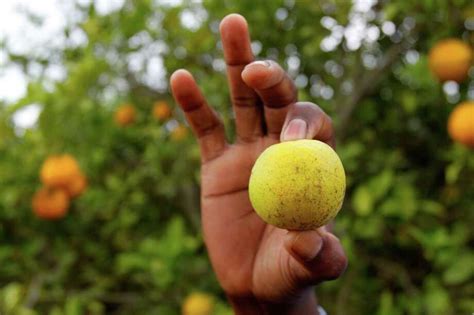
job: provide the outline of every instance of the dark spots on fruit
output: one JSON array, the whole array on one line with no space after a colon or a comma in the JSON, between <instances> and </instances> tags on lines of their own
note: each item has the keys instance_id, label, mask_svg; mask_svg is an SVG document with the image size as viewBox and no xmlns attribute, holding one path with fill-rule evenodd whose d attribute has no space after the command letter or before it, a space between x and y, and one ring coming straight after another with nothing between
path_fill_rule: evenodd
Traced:
<instances>
[{"instance_id":1,"label":"dark spots on fruit","mask_svg":"<svg viewBox=\"0 0 474 315\"><path fill-rule=\"evenodd\" d=\"M273 215L274 218L279 219L283 217L282 213L280 211L276 211Z\"/></svg>"},{"instance_id":2,"label":"dark spots on fruit","mask_svg":"<svg viewBox=\"0 0 474 315\"><path fill-rule=\"evenodd\" d=\"M329 215L329 214L327 211L322 217L321 215L320 222L324 222L328 219Z\"/></svg>"},{"instance_id":3,"label":"dark spots on fruit","mask_svg":"<svg viewBox=\"0 0 474 315\"><path fill-rule=\"evenodd\" d=\"M310 230L315 228L315 224L313 223L305 222L301 222L296 226L298 226L298 230Z\"/></svg>"}]
</instances>

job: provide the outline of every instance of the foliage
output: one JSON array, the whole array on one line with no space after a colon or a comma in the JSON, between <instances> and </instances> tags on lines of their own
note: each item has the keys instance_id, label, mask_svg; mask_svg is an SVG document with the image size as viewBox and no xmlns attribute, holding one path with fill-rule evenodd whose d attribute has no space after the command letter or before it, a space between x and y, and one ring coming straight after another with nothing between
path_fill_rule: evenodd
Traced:
<instances>
[{"instance_id":1,"label":"foliage","mask_svg":"<svg viewBox=\"0 0 474 315\"><path fill-rule=\"evenodd\" d=\"M450 140L446 131L447 117L456 103L472 95L472 79L459 84L454 93L430 76L427 57L429 48L442 38L455 37L468 42L474 36L465 27L472 24L474 8L469 0L380 1L367 11L347 1L254 1L206 0L202 4L187 0L176 6L149 0L132 0L119 9L102 15L95 6L78 0L79 21L72 21L63 34L67 38L65 46L27 55L9 54L9 62L21 65L27 74L32 63L45 69L59 63L65 67L67 78L53 82L44 70L40 76L32 76L26 96L14 104L0 105L0 314L178 314L183 299L192 291L209 292L218 299L217 315L230 312L210 266L199 229L199 154L195 141L180 130L180 138L170 134L184 122L180 111L173 105L173 118L159 122L151 115L154 101L172 103L165 79L177 68L187 68L195 75L212 105L220 112L228 126L233 125L218 34L218 22L226 13L239 12L248 19L257 58L273 58L285 66L300 88L300 99L315 101L333 117L339 139L338 151L347 171L348 189L345 204L334 226L349 256L350 265L344 277L316 288L321 304L332 314L435 315L466 314L474 311L474 262L472 224L474 217L474 152ZM60 221L41 221L31 213L31 199L40 184L38 172L47 155L68 153L76 157L88 180L88 190L72 203L68 216ZM42 111L36 128L20 131L12 122L13 114L29 104L40 104ZM114 124L114 111L125 102L136 108L136 121L125 128ZM159 82L150 81L149 76L163 62L163 75ZM88 40L80 45L70 40L74 33L84 34ZM230 126L227 136L234 137Z\"/></svg>"}]
</instances>

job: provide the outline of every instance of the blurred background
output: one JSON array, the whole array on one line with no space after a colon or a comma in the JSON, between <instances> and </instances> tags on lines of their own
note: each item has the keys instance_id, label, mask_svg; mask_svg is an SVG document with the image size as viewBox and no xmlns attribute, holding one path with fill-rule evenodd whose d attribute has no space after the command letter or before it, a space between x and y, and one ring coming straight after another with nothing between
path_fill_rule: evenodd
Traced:
<instances>
[{"instance_id":1,"label":"blurred background","mask_svg":"<svg viewBox=\"0 0 474 315\"><path fill-rule=\"evenodd\" d=\"M338 139L337 151L346 167L348 188L345 203L334 225L351 261L345 275L316 289L320 302L330 315L361 314L394 315L410 314L453 315L474 313L474 109L474 70L470 71L474 25L474 4L468 0L373 1L287 0L281 1L79 0L0 1L0 315L66 314L232 314L209 265L199 225L199 150L169 92L168 77L174 70L185 67L194 74L212 105L223 115L230 140L234 135L221 44L218 34L219 21L228 13L237 12L248 18L256 58L272 58L284 66L300 88L299 99L314 101L333 117Z\"/></svg>"}]
</instances>

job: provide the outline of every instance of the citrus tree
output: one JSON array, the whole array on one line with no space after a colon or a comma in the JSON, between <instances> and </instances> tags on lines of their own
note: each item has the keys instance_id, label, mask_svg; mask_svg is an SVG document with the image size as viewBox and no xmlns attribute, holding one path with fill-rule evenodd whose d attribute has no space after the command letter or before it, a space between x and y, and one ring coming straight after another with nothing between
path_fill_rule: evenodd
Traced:
<instances>
[{"instance_id":1,"label":"citrus tree","mask_svg":"<svg viewBox=\"0 0 474 315\"><path fill-rule=\"evenodd\" d=\"M187 68L194 74L211 104L220 112L227 126L228 138L235 136L217 24L227 13L238 12L247 18L253 40L252 47L258 59L274 59L285 67L299 88L299 99L317 102L334 120L338 142L337 151L345 165L348 187L345 203L334 227L348 254L350 265L344 277L316 288L320 302L330 314L431 315L466 314L474 310L474 262L472 225L474 214L473 110L449 118L457 104L473 98L472 69L469 77L472 54L474 7L469 0L375 1L225 1L211 0L173 4L166 1L132 0L109 12L99 12L95 4L79 0L75 7L77 17L64 30L64 45L22 55L9 50L8 43L2 44L8 55L8 63L20 65L29 78L27 94L18 101L0 105L0 314L177 314L200 308L212 314L230 314L230 310L214 276L201 237L199 219L199 153L180 112L171 99L167 81L170 74L178 68ZM38 106L42 111L35 127L24 130L13 124L14 115L28 106ZM51 80L47 70L60 65L66 73L63 79ZM71 184L82 176L82 188L71 194ZM48 164L56 158L55 166L48 170ZM42 70L31 74L32 65ZM68 164L56 161L67 156Z\"/></svg>"}]
</instances>

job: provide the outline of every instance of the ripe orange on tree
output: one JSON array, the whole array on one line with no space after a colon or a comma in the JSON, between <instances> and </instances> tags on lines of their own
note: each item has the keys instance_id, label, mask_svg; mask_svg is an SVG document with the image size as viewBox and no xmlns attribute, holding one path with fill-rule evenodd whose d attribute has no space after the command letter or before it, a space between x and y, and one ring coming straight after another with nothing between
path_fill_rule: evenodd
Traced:
<instances>
[{"instance_id":1,"label":"ripe orange on tree","mask_svg":"<svg viewBox=\"0 0 474 315\"><path fill-rule=\"evenodd\" d=\"M180 141L187 137L188 131L188 130L184 125L180 124L171 131L171 139L174 141Z\"/></svg>"},{"instance_id":2,"label":"ripe orange on tree","mask_svg":"<svg viewBox=\"0 0 474 315\"><path fill-rule=\"evenodd\" d=\"M64 190L60 189L53 188L43 187L35 193L32 202L33 211L37 217L44 219L51 220L59 219L65 216L68 210L69 205L70 201L68 194Z\"/></svg>"},{"instance_id":3,"label":"ripe orange on tree","mask_svg":"<svg viewBox=\"0 0 474 315\"><path fill-rule=\"evenodd\" d=\"M436 45L432 47L429 53L429 66L434 75L441 81L453 80L458 82L462 82L467 77L471 64L473 52L470 46L461 40L453 38L450 38L439 41Z\"/></svg>"},{"instance_id":4,"label":"ripe orange on tree","mask_svg":"<svg viewBox=\"0 0 474 315\"><path fill-rule=\"evenodd\" d=\"M53 155L48 157L43 164L40 173L41 180L44 185L52 187L65 187L73 180L76 175L81 173L79 165L74 157L68 154L63 154L61 155Z\"/></svg>"},{"instance_id":5,"label":"ripe orange on tree","mask_svg":"<svg viewBox=\"0 0 474 315\"><path fill-rule=\"evenodd\" d=\"M66 191L70 197L75 197L79 196L82 192L84 192L87 187L87 181L86 177L82 174L76 174L76 176L65 187Z\"/></svg>"},{"instance_id":6,"label":"ripe orange on tree","mask_svg":"<svg viewBox=\"0 0 474 315\"><path fill-rule=\"evenodd\" d=\"M182 315L209 315L213 314L214 304L214 300L212 296L206 293L194 292L187 296L183 303L182 308Z\"/></svg>"},{"instance_id":7,"label":"ripe orange on tree","mask_svg":"<svg viewBox=\"0 0 474 315\"><path fill-rule=\"evenodd\" d=\"M469 147L474 148L474 101L468 101L457 105L451 113L448 122L448 132L452 139Z\"/></svg>"},{"instance_id":8,"label":"ripe orange on tree","mask_svg":"<svg viewBox=\"0 0 474 315\"><path fill-rule=\"evenodd\" d=\"M124 104L119 107L115 113L115 114L114 118L116 123L120 126L127 126L134 123L136 119L136 111L132 104Z\"/></svg>"},{"instance_id":9,"label":"ripe orange on tree","mask_svg":"<svg viewBox=\"0 0 474 315\"><path fill-rule=\"evenodd\" d=\"M81 194L87 188L87 179L83 174L76 159L69 154L64 154L60 155L53 155L48 157L43 164L40 173L41 181L45 186L55 188L61 188L67 192L70 197L75 197Z\"/></svg>"},{"instance_id":10,"label":"ripe orange on tree","mask_svg":"<svg viewBox=\"0 0 474 315\"><path fill-rule=\"evenodd\" d=\"M171 117L172 113L171 109L167 102L163 101L158 101L154 103L154 104L152 113L154 118L159 121L163 121Z\"/></svg>"}]
</instances>

